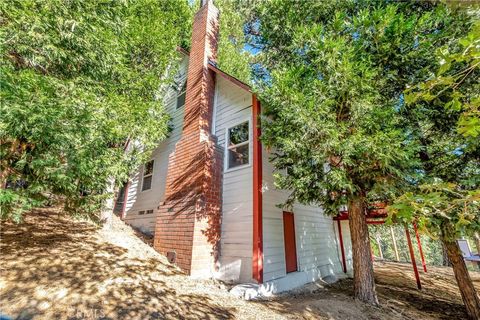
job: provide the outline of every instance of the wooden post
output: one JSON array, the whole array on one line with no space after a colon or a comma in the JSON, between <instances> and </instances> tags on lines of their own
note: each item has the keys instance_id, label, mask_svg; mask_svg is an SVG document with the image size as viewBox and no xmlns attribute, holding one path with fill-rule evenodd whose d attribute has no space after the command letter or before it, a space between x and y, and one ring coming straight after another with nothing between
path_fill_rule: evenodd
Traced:
<instances>
[{"instance_id":1,"label":"wooden post","mask_svg":"<svg viewBox=\"0 0 480 320\"><path fill-rule=\"evenodd\" d=\"M417 243L418 247L422 262L422 267L423 265L424 272L428 272L427 271L426 263L424 258L423 251L419 235L416 223L413 224L417 241Z\"/></svg>"},{"instance_id":2,"label":"wooden post","mask_svg":"<svg viewBox=\"0 0 480 320\"><path fill-rule=\"evenodd\" d=\"M370 249L371 257L371 261L374 262L374 257L373 248L372 248L370 239L369 238Z\"/></svg>"},{"instance_id":3,"label":"wooden post","mask_svg":"<svg viewBox=\"0 0 480 320\"><path fill-rule=\"evenodd\" d=\"M376 240L379 251L380 258L383 260L383 251L382 251L380 238L377 236L376 235Z\"/></svg>"},{"instance_id":4,"label":"wooden post","mask_svg":"<svg viewBox=\"0 0 480 320\"><path fill-rule=\"evenodd\" d=\"M407 240L409 248L410 255L413 268L417 284L418 289L421 290L421 284L419 275L415 259L415 257L411 240L409 231L407 225L405 225L405 228Z\"/></svg>"},{"instance_id":5,"label":"wooden post","mask_svg":"<svg viewBox=\"0 0 480 320\"><path fill-rule=\"evenodd\" d=\"M390 226L390 231L392 239L394 250L396 261L399 262L399 255L397 246L396 241L395 234L394 236L394 231L392 226Z\"/></svg>"},{"instance_id":6,"label":"wooden post","mask_svg":"<svg viewBox=\"0 0 480 320\"><path fill-rule=\"evenodd\" d=\"M347 270L346 261L344 248L343 239L341 225L341 221L339 220L337 220L338 229L339 233L339 239L341 251L342 259L342 264L344 273L347 273Z\"/></svg>"}]
</instances>

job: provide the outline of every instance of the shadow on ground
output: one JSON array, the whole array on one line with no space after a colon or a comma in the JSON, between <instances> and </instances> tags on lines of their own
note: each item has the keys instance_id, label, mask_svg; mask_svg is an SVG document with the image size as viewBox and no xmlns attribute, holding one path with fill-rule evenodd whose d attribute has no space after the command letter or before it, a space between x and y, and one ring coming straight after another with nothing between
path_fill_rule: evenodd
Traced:
<instances>
[{"instance_id":1,"label":"shadow on ground","mask_svg":"<svg viewBox=\"0 0 480 320\"><path fill-rule=\"evenodd\" d=\"M331 285L312 291L310 287L307 293L289 294L269 302L269 308L283 314L289 314L305 319L390 319L468 319L465 310L451 267L429 267L428 272L420 274L423 286L422 290L417 290L415 278L410 264L387 262L376 262L374 266L377 292L381 306L377 308L365 305L353 299L353 280L345 279ZM471 272L472 281L480 292L480 272Z\"/></svg>"},{"instance_id":2,"label":"shadow on ground","mask_svg":"<svg viewBox=\"0 0 480 320\"><path fill-rule=\"evenodd\" d=\"M234 317L232 308L228 309L215 303L207 296L179 292L174 288L175 279L186 278L179 270L160 259L132 257L125 248L103 241L94 226L89 224L70 220L70 218L40 210L33 214L29 214L21 225L1 222L1 274L0 289L2 312L19 319L205 319L229 319ZM166 283L167 277L171 283Z\"/></svg>"}]
</instances>

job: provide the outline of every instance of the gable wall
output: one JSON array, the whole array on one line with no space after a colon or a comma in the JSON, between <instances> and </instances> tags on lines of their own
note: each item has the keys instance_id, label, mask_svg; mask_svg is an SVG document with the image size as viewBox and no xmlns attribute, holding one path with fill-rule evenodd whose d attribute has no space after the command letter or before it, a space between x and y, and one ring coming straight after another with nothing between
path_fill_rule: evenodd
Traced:
<instances>
[{"instance_id":1,"label":"gable wall","mask_svg":"<svg viewBox=\"0 0 480 320\"><path fill-rule=\"evenodd\" d=\"M253 244L252 223L253 219L252 170L252 163L253 149L251 141L250 144L250 165L242 168L230 170L224 164L222 216L221 237L221 252L217 277L223 280L238 282L251 282L252 270L252 248ZM225 150L226 130L230 126L238 124L246 120L250 120L250 141L252 140L251 114L252 110L251 105L251 93L241 89L221 77L217 77L217 86L215 102L215 135L217 136L219 145ZM224 159L227 152L224 151Z\"/></svg>"},{"instance_id":2,"label":"gable wall","mask_svg":"<svg viewBox=\"0 0 480 320\"><path fill-rule=\"evenodd\" d=\"M253 218L252 175L252 165L246 167L225 172L223 179L223 191L221 239L221 251L216 278L237 282L252 282L252 222ZM318 207L295 205L294 210L298 267L299 271L314 271L323 277L330 274L341 272L340 251L337 241L338 231L336 225L331 218L323 215ZM183 108L176 110L176 94L169 94L166 98L166 108L172 119L173 130L168 138L159 145L152 155L155 160L154 172L151 190L141 192L141 177L143 173L143 167L132 176L127 198L125 221L145 232L154 233L156 214L138 215L139 210L155 209L164 199L168 159L182 133ZM283 232L283 210L275 206L285 201L287 193L273 188L273 167L268 161L269 155L264 148L262 152L263 176L263 235L264 257L264 281L274 280L285 276L285 258ZM217 84L215 102L215 134L221 147L225 149L226 128L248 119L250 123L250 140L252 136L251 94L243 90L221 77L217 77ZM342 230L348 269L351 270L351 246L348 222L342 222ZM179 73L185 77L189 61L184 57ZM250 158L253 156L252 143L250 143Z\"/></svg>"},{"instance_id":3,"label":"gable wall","mask_svg":"<svg viewBox=\"0 0 480 320\"><path fill-rule=\"evenodd\" d=\"M168 160L169 155L174 151L175 143L181 138L184 111L184 107L177 109L176 106L177 95L173 89L168 89L168 92L164 99L165 107L167 112L171 117L171 125L173 129L169 134L168 138L161 142L151 155L155 161L154 166L154 170L151 190L141 191L143 171L143 165L131 178L131 182L128 191L126 209L125 222L147 233L153 234L154 231L158 205L164 200ZM180 63L178 73L180 82L183 83L187 75L188 63L188 58L183 57ZM151 214L138 215L139 210L153 209L155 213Z\"/></svg>"}]
</instances>

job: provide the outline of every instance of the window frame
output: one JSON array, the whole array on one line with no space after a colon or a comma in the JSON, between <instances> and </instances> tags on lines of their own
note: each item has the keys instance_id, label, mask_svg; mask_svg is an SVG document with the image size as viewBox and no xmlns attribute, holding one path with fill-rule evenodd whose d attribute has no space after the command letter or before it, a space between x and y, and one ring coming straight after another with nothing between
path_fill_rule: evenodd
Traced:
<instances>
[{"instance_id":1,"label":"window frame","mask_svg":"<svg viewBox=\"0 0 480 320\"><path fill-rule=\"evenodd\" d=\"M252 133L252 124L251 117L247 117L229 124L225 128L225 145L224 168L224 172L229 172L246 168L251 166L252 162L252 154L253 152L251 143ZM228 167L229 161L229 149L240 146L248 144L248 163L247 163L230 168ZM229 146L229 130L246 122L248 122L248 140L235 145Z\"/></svg>"},{"instance_id":2,"label":"window frame","mask_svg":"<svg viewBox=\"0 0 480 320\"><path fill-rule=\"evenodd\" d=\"M142 174L141 192L146 192L152 190L153 180L154 172L155 172L154 168L155 164L155 159L151 159L148 161L143 165ZM153 162L152 169L152 173L150 174L145 175L145 172L146 164L150 162ZM144 179L147 177L151 177L151 181L150 188L148 189L144 189Z\"/></svg>"},{"instance_id":3,"label":"window frame","mask_svg":"<svg viewBox=\"0 0 480 320\"><path fill-rule=\"evenodd\" d=\"M175 110L181 109L181 108L185 106L186 102L186 97L187 85L187 81L185 78L185 80L180 88L180 91L177 91L176 100L176 105ZM178 100L181 95L185 94L183 95L185 95L184 100L184 101L183 105L179 106L178 104Z\"/></svg>"}]
</instances>

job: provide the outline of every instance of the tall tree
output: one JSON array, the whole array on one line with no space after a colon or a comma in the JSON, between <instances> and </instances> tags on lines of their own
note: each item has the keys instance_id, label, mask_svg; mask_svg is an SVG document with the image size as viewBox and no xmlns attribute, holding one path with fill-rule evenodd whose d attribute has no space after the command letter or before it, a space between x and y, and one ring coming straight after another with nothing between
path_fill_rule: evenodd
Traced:
<instances>
[{"instance_id":1,"label":"tall tree","mask_svg":"<svg viewBox=\"0 0 480 320\"><path fill-rule=\"evenodd\" d=\"M241 1L229 0L218 0L214 2L221 12L220 25L220 35L218 53L218 63L222 70L244 82L250 83L251 77L251 65L254 59L253 54L245 45L244 31L245 17L250 13L250 8L244 5Z\"/></svg>"},{"instance_id":2,"label":"tall tree","mask_svg":"<svg viewBox=\"0 0 480 320\"><path fill-rule=\"evenodd\" d=\"M23 211L43 203L49 193L61 195L66 198L66 207L76 214L98 212L107 197L112 197L105 193L111 180L124 181L131 169L137 166L167 132L167 118L161 100L154 98L161 86L170 80L165 71L175 58L175 47L188 38L191 12L187 2L171 0L97 1L28 0L24 1L7 0L0 3L1 66L1 111L0 128L1 188L0 193L1 217L19 220ZM130 140L129 152L124 151Z\"/></svg>"},{"instance_id":3,"label":"tall tree","mask_svg":"<svg viewBox=\"0 0 480 320\"><path fill-rule=\"evenodd\" d=\"M466 29L465 14L439 3L427 2L347 1L320 2L277 0L257 3L246 30L250 45L261 51L255 74L257 89L264 103L264 116L262 120L262 139L272 150L272 160L277 171L276 186L291 191L287 206L295 202L319 204L324 207L326 212L335 215L341 205L348 205L350 230L352 237L355 297L370 304L378 304L370 256L369 235L364 213L375 201L391 199L415 174L417 144L409 139L399 111L404 102L403 89L414 79L426 79L429 67L435 66L434 49Z\"/></svg>"},{"instance_id":4,"label":"tall tree","mask_svg":"<svg viewBox=\"0 0 480 320\"><path fill-rule=\"evenodd\" d=\"M457 39L453 39L438 51L437 55L440 66L430 78L408 89L406 97L407 105L404 111L412 126L412 139L418 140L421 145L421 163L419 179L413 181L413 190L399 197L391 208L392 218L405 222L418 221L424 232L441 240L453 269L467 312L472 319L480 319L480 300L471 280L460 250L456 241L461 236L475 236L480 230L480 84L478 80L480 76L480 23L477 19L467 36Z\"/></svg>"}]
</instances>

